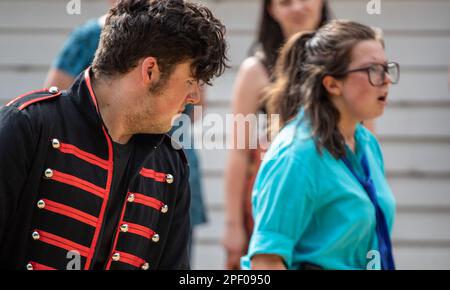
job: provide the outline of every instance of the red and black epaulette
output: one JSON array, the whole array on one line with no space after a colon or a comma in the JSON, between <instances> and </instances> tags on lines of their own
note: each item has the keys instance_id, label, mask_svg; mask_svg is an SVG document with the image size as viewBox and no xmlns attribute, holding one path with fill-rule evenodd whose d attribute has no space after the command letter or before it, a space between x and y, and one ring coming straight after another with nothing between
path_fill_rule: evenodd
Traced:
<instances>
[{"instance_id":1,"label":"red and black epaulette","mask_svg":"<svg viewBox=\"0 0 450 290\"><path fill-rule=\"evenodd\" d=\"M56 87L52 87L33 91L21 95L12 100L5 105L8 106L12 106L22 110L27 107L35 103L56 98L61 95L61 91Z\"/></svg>"}]
</instances>

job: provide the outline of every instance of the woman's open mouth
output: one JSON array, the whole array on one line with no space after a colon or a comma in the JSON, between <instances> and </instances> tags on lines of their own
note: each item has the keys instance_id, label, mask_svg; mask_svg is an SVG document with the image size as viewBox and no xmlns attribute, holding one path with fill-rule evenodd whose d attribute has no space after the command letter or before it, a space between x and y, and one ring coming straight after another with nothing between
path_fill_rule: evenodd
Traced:
<instances>
[{"instance_id":1,"label":"woman's open mouth","mask_svg":"<svg viewBox=\"0 0 450 290\"><path fill-rule=\"evenodd\" d=\"M387 94L385 95L380 96L379 95L378 100L384 103L388 102L387 101Z\"/></svg>"}]
</instances>

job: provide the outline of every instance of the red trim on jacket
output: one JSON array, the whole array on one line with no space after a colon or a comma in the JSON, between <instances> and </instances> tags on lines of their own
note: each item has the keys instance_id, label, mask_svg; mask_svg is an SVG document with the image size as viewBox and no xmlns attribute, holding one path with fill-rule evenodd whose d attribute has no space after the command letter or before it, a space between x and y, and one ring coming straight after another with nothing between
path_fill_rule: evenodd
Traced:
<instances>
[{"instance_id":1,"label":"red trim on jacket","mask_svg":"<svg viewBox=\"0 0 450 290\"><path fill-rule=\"evenodd\" d=\"M39 241L70 251L77 250L80 254L80 255L85 257L87 256L89 252L89 248L69 240L53 234L43 231L39 230L35 230L40 234Z\"/></svg>"},{"instance_id":2,"label":"red trim on jacket","mask_svg":"<svg viewBox=\"0 0 450 290\"><path fill-rule=\"evenodd\" d=\"M104 198L105 193L105 189L89 182L69 174L63 173L52 169L53 173L53 176L49 179L54 180L63 183L68 184L81 189L85 191L89 192L101 198Z\"/></svg>"},{"instance_id":3,"label":"red trim on jacket","mask_svg":"<svg viewBox=\"0 0 450 290\"><path fill-rule=\"evenodd\" d=\"M89 225L95 227L97 224L98 219L95 217L86 213L69 206L64 205L47 199L42 199L45 203L45 207L42 209L46 210L62 215L72 218L81 222Z\"/></svg>"},{"instance_id":4,"label":"red trim on jacket","mask_svg":"<svg viewBox=\"0 0 450 290\"><path fill-rule=\"evenodd\" d=\"M94 93L92 88L91 81L89 73L90 71L90 67L89 67L85 70L84 74L86 83L92 100L96 109L98 114L100 114L98 106L97 100Z\"/></svg>"},{"instance_id":5,"label":"red trim on jacket","mask_svg":"<svg viewBox=\"0 0 450 290\"><path fill-rule=\"evenodd\" d=\"M125 200L124 204L123 204L121 213L119 221L118 228L115 233L113 245L112 250L110 254L111 257L115 251L117 244L118 239L120 231L120 226L123 222L124 215L126 210L127 201ZM106 270L109 270L112 262L112 259L109 259L106 268ZM127 193L127 197L128 199L128 195Z\"/></svg>"},{"instance_id":6,"label":"red trim on jacket","mask_svg":"<svg viewBox=\"0 0 450 290\"><path fill-rule=\"evenodd\" d=\"M117 252L116 249L118 239L121 232L120 230L120 226L125 223L128 225L128 230L127 232L143 236L144 238L151 239L155 233L154 231L149 228L140 225L129 223L124 221L124 216L126 209L127 201L124 202L122 209L121 214L118 225L115 235L112 250L110 256ZM128 192L126 197L128 198L130 194L134 194L135 198L134 201L154 208L160 210L164 203L158 200L141 194ZM140 268L145 261L137 257L132 256L140 260L137 266L129 261L122 260L123 256L122 255L123 253L119 252L121 256L120 261L133 265ZM113 261L110 257L105 270L109 270Z\"/></svg>"},{"instance_id":7,"label":"red trim on jacket","mask_svg":"<svg viewBox=\"0 0 450 290\"><path fill-rule=\"evenodd\" d=\"M33 266L33 270L58 270L56 269L36 262L31 261L29 263Z\"/></svg>"},{"instance_id":8,"label":"red trim on jacket","mask_svg":"<svg viewBox=\"0 0 450 290\"><path fill-rule=\"evenodd\" d=\"M44 100L51 99L57 97L59 97L61 94L61 92L47 96L31 100L27 102L26 102L18 107L19 110L23 110L25 108L30 105Z\"/></svg>"},{"instance_id":9,"label":"red trim on jacket","mask_svg":"<svg viewBox=\"0 0 450 290\"><path fill-rule=\"evenodd\" d=\"M161 210L161 209L165 204L161 201L155 198L151 197L138 193L131 193L131 192L127 194L134 194L135 197L134 202L137 203L153 208L159 211Z\"/></svg>"},{"instance_id":10,"label":"red trim on jacket","mask_svg":"<svg viewBox=\"0 0 450 290\"><path fill-rule=\"evenodd\" d=\"M11 105L18 100L24 97L35 93L48 92L48 89L46 88L44 89L34 90L23 94L19 96L8 102L5 106L9 106Z\"/></svg>"},{"instance_id":11,"label":"red trim on jacket","mask_svg":"<svg viewBox=\"0 0 450 290\"><path fill-rule=\"evenodd\" d=\"M97 156L82 150L75 146L70 144L64 143L60 143L60 147L56 149L63 153L70 154L71 154L87 162L100 167L106 170L108 170L108 161L101 158Z\"/></svg>"},{"instance_id":12,"label":"red trim on jacket","mask_svg":"<svg viewBox=\"0 0 450 290\"><path fill-rule=\"evenodd\" d=\"M123 223L128 225L128 233L136 234L148 239L152 239L152 238L156 233L156 232L149 228L144 226L128 222L124 221Z\"/></svg>"},{"instance_id":13,"label":"red trim on jacket","mask_svg":"<svg viewBox=\"0 0 450 290\"><path fill-rule=\"evenodd\" d=\"M152 169L142 168L139 173L142 176L153 179L156 181L161 182L166 182L166 174L164 173L158 172Z\"/></svg>"},{"instance_id":14,"label":"red trim on jacket","mask_svg":"<svg viewBox=\"0 0 450 290\"><path fill-rule=\"evenodd\" d=\"M103 223L106 208L109 197L113 175L113 151L112 142L104 126L102 124L102 129L107 142L108 150L108 172L106 188L104 193L104 197L101 209L93 239L90 248L89 254L84 269L88 270L91 264L93 256L94 256L99 236ZM93 102L96 108L98 114L100 114L99 111L96 98L93 91L89 74L90 68L85 69L85 80L90 94Z\"/></svg>"},{"instance_id":15,"label":"red trim on jacket","mask_svg":"<svg viewBox=\"0 0 450 290\"><path fill-rule=\"evenodd\" d=\"M143 259L128 253L117 251L114 252L120 254L120 259L118 262L126 263L136 267L139 268L145 263L145 259L144 261ZM111 258L110 259L111 261Z\"/></svg>"}]
</instances>

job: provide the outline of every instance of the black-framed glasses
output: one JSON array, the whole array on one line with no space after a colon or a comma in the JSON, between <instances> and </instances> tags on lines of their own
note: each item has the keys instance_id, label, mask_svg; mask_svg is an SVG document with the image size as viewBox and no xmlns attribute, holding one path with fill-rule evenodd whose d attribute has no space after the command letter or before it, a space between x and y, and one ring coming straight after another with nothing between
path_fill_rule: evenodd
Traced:
<instances>
[{"instance_id":1,"label":"black-framed glasses","mask_svg":"<svg viewBox=\"0 0 450 290\"><path fill-rule=\"evenodd\" d=\"M394 62L390 62L386 64L379 64L375 63L365 67L349 70L348 70L338 76L343 76L351 73L363 71L367 72L369 78L369 82L374 86L381 86L385 84L386 78L386 74L388 75L393 85L399 83L400 73L400 67L398 63Z\"/></svg>"}]
</instances>

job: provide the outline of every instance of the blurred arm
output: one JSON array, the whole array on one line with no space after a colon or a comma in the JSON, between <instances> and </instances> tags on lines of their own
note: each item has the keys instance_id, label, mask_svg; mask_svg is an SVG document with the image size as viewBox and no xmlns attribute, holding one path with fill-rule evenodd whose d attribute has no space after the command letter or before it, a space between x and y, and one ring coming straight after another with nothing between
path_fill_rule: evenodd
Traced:
<instances>
[{"instance_id":1,"label":"blurred arm","mask_svg":"<svg viewBox=\"0 0 450 290\"><path fill-rule=\"evenodd\" d=\"M44 83L44 87L48 88L52 86L55 86L62 90L65 89L69 88L69 86L73 83L74 79L72 76L65 72L59 69L55 68L51 68L48 74Z\"/></svg>"},{"instance_id":2,"label":"blurred arm","mask_svg":"<svg viewBox=\"0 0 450 290\"><path fill-rule=\"evenodd\" d=\"M249 149L230 149L225 172L225 201L226 217L225 234L223 243L228 253L227 269L233 269L239 268L240 259L248 242L247 239L244 226L244 203L250 162ZM248 58L241 66L236 79L233 94L232 104L233 114L241 114L245 116L249 114L256 114L259 107L259 100L263 89L269 84L269 80L264 68L256 58ZM238 137L243 138L247 146L249 143L249 133L253 128L248 131L242 132L235 132L233 127L232 138L234 145ZM243 134L246 136L239 136L239 134Z\"/></svg>"},{"instance_id":3,"label":"blurred arm","mask_svg":"<svg viewBox=\"0 0 450 290\"><path fill-rule=\"evenodd\" d=\"M286 270L286 266L285 266L281 257L277 255L267 254L258 254L253 257L251 261L251 269L254 270Z\"/></svg>"}]
</instances>

